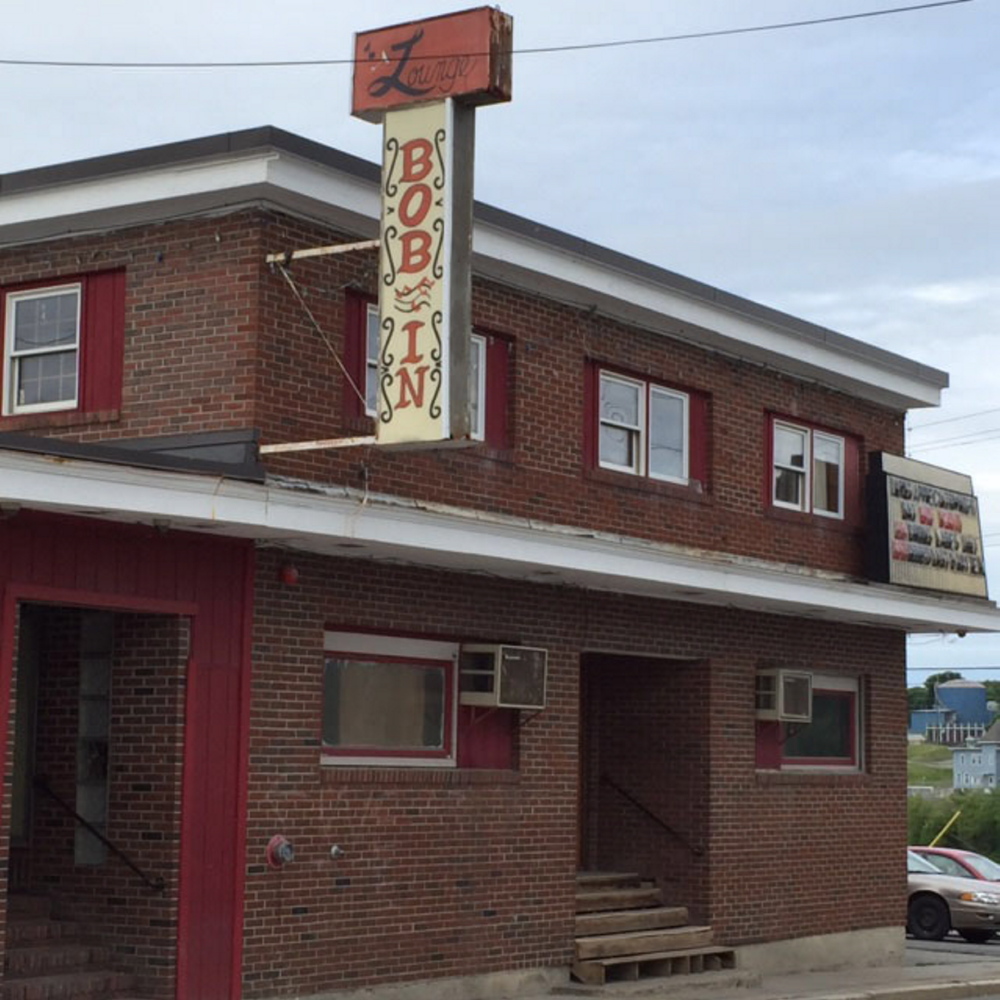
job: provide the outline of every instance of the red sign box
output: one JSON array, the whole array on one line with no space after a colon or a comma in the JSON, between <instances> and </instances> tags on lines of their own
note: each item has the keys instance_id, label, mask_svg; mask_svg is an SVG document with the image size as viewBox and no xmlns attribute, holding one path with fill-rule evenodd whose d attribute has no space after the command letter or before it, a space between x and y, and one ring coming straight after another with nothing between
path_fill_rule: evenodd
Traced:
<instances>
[{"instance_id":1,"label":"red sign box","mask_svg":"<svg viewBox=\"0 0 1000 1000\"><path fill-rule=\"evenodd\" d=\"M482 7L456 13L359 33L355 37L352 114L371 121L380 121L382 111L454 97L471 106L509 101L511 97L512 18L494 8Z\"/></svg>"}]
</instances>

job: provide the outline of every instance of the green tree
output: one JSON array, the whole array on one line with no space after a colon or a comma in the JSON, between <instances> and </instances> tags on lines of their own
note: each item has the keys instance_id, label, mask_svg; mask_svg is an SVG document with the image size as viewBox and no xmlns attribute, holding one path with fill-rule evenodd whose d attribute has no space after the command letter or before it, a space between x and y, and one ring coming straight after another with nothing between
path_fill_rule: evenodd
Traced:
<instances>
[{"instance_id":1,"label":"green tree","mask_svg":"<svg viewBox=\"0 0 1000 1000\"><path fill-rule=\"evenodd\" d=\"M908 820L908 843L914 845L927 845L937 836L951 818L957 807L951 796L944 798L927 798L920 796L911 796L907 798ZM947 835L950 837L954 829Z\"/></svg>"},{"instance_id":2,"label":"green tree","mask_svg":"<svg viewBox=\"0 0 1000 1000\"><path fill-rule=\"evenodd\" d=\"M1000 680L987 680L983 682L986 689L987 700L1000 703Z\"/></svg>"},{"instance_id":3,"label":"green tree","mask_svg":"<svg viewBox=\"0 0 1000 1000\"><path fill-rule=\"evenodd\" d=\"M933 707L934 703L934 694L936 685L950 681L963 679L960 673L953 671L944 671L939 673L931 675L925 679L924 684L929 699L929 703L927 707Z\"/></svg>"},{"instance_id":4,"label":"green tree","mask_svg":"<svg viewBox=\"0 0 1000 1000\"><path fill-rule=\"evenodd\" d=\"M926 687L922 686L914 686L907 689L909 708L910 711L921 709L926 709L931 707L931 696Z\"/></svg>"}]
</instances>

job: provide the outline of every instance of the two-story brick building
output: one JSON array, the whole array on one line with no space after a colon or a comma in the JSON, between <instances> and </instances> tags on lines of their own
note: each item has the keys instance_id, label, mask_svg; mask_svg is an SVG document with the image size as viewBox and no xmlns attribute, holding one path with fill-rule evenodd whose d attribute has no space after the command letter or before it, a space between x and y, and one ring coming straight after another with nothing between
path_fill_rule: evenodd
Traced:
<instances>
[{"instance_id":1,"label":"two-story brick building","mask_svg":"<svg viewBox=\"0 0 1000 1000\"><path fill-rule=\"evenodd\" d=\"M644 900L649 954L674 951L690 965L789 968L899 959L905 919L905 634L916 631L995 630L1000 619L988 600L870 580L865 477L872 454L901 455L906 409L938 403L943 373L514 215L477 205L474 242L472 446L394 452L370 445L268 453L260 446L370 435L378 361L371 334L374 249L267 264L268 254L370 239L377 232L378 168L276 129L258 129L0 177L0 285L4 368L0 447L0 716L7 725L3 835L9 989L44 971L31 947L25 911L77 918L105 948L91 962L129 974L133 994L182 999L299 996L463 976L466 997L567 975L604 976L586 961L615 954L594 939L619 917L574 923L579 901L577 870L640 873L677 909L653 907L649 887L619 890L619 904ZM490 705L491 646L545 651L545 683ZM811 684L812 707L761 708L768 682ZM627 975L681 967L670 958L619 961ZM954 537L961 573L982 572Z\"/></svg>"}]
</instances>

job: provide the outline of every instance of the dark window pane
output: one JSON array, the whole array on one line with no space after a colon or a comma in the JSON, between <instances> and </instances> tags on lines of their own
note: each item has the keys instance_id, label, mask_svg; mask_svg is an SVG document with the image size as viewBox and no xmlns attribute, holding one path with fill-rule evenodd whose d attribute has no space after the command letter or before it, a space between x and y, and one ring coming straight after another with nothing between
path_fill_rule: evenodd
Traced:
<instances>
[{"instance_id":1,"label":"dark window pane","mask_svg":"<svg viewBox=\"0 0 1000 1000\"><path fill-rule=\"evenodd\" d=\"M854 758L853 732L855 697L851 691L821 691L813 690L813 722L806 724L785 723L786 737L783 751L785 759L804 758L813 759L832 758L842 760Z\"/></svg>"}]
</instances>

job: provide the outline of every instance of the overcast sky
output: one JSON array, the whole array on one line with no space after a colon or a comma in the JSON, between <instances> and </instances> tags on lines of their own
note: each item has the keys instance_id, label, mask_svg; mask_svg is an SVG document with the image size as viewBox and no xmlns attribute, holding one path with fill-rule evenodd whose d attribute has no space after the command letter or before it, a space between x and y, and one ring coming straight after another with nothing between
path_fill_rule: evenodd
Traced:
<instances>
[{"instance_id":1,"label":"overcast sky","mask_svg":"<svg viewBox=\"0 0 1000 1000\"><path fill-rule=\"evenodd\" d=\"M685 41L514 56L514 101L477 114L477 198L944 369L952 375L942 408L911 413L909 438L912 457L972 474L981 503L992 595L1000 596L1000 261L1000 2L969 0L947 6L814 26ZM0 173L257 125L274 125L376 161L380 130L349 116L350 67L131 69L0 66ZM349 59L354 32L473 6L441 0L178 0L157 4L120 0L37 0L5 4L0 60L199 62ZM505 0L501 8L514 16L515 50L752 27L901 7L904 0ZM1000 677L1000 638L919 637L911 641L911 678L919 683L922 668L966 670L970 678ZM996 665L995 674L970 669Z\"/></svg>"}]
</instances>

